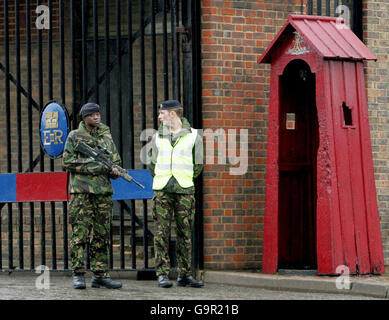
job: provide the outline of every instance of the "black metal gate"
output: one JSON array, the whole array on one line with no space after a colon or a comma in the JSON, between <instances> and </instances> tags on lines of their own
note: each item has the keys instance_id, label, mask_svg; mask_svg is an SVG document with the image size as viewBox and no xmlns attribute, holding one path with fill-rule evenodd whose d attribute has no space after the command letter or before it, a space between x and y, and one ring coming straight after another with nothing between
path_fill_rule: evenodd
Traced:
<instances>
[{"instance_id":1,"label":"black metal gate","mask_svg":"<svg viewBox=\"0 0 389 320\"><path fill-rule=\"evenodd\" d=\"M111 128L113 137L123 161L123 167L131 169L145 169L146 165L141 162L139 155L146 142L138 139L144 129L157 127L157 101L175 98L183 103L186 116L194 127L200 128L202 124L200 97L201 88L200 65L200 1L190 0L69 0L2 0L0 7L0 173L55 172L62 171L61 159L49 159L39 146L39 114L48 100L54 100L66 106L70 115L72 130L78 126L78 111L85 102L92 101L101 104L103 121ZM5 270L35 269L36 265L45 265L54 270L69 270L68 242L69 231L67 203L32 203L0 203L1 216L0 231L0 269ZM115 216L111 230L110 269L148 270L153 268L152 247L153 226L150 212L151 200L133 200L115 202ZM201 206L195 220L194 262L195 268L203 268ZM197 193L200 198L202 193L200 184Z\"/></svg>"}]
</instances>

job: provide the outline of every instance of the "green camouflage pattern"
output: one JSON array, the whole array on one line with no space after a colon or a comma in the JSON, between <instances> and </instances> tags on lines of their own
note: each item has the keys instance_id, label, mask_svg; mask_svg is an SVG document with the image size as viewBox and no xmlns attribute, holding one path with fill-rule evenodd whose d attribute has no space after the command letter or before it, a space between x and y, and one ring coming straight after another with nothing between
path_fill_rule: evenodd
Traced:
<instances>
[{"instance_id":1,"label":"green camouflage pattern","mask_svg":"<svg viewBox=\"0 0 389 320\"><path fill-rule=\"evenodd\" d=\"M156 231L154 237L155 263L156 271L156 275L168 275L170 271L169 246L169 240L170 236L172 219L174 219L176 226L176 236L177 234L176 244L178 268L178 276L183 277L192 275L191 268L192 234L193 222L195 211L195 199L193 194L188 194L170 193L162 191L154 191L153 213L153 217L156 222Z\"/></svg>"},{"instance_id":2,"label":"green camouflage pattern","mask_svg":"<svg viewBox=\"0 0 389 320\"><path fill-rule=\"evenodd\" d=\"M75 151L76 145L82 141L94 149L99 145L105 148L111 152L109 156L110 160L117 165L121 166L121 160L111 135L109 127L101 123L98 127L90 131L86 127L84 121L81 121L78 129L71 131L66 141L63 156L63 166L66 171L70 172L69 187L69 191L72 195L69 206L70 216L70 223L72 227L72 233L70 242L71 260L71 266L74 273L85 273L85 259L86 245L89 244L89 253L90 267L94 274L99 277L109 277L108 271L109 243L109 234L111 222L113 215L113 205L112 198L113 190L110 178L117 178L110 174L108 169L102 164Z\"/></svg>"},{"instance_id":3,"label":"green camouflage pattern","mask_svg":"<svg viewBox=\"0 0 389 320\"><path fill-rule=\"evenodd\" d=\"M195 192L195 188L194 186L186 188L181 187L178 182L175 178L176 177L172 176L166 185L163 190L166 192L172 193L189 194L194 194Z\"/></svg>"},{"instance_id":4,"label":"green camouflage pattern","mask_svg":"<svg viewBox=\"0 0 389 320\"><path fill-rule=\"evenodd\" d=\"M112 138L109 127L101 123L97 128L89 132L83 120L81 121L78 129L70 132L65 144L63 156L63 166L66 171L70 172L69 189L69 194L80 193L107 194L113 194L113 190L110 178L117 178L110 175L107 168L102 164L75 151L75 148L81 140L94 149L98 144L112 152L109 156L111 161L116 165L121 166L121 159Z\"/></svg>"},{"instance_id":5,"label":"green camouflage pattern","mask_svg":"<svg viewBox=\"0 0 389 320\"><path fill-rule=\"evenodd\" d=\"M181 119L182 124L182 128L179 132L174 134L169 132L168 128L162 125L160 126L157 134L161 137L168 138L171 142L172 146L174 145L179 137L187 134L191 132L190 122L184 116ZM177 180L172 176L169 181L163 190L170 193L191 194L195 194L195 187L184 188L180 186ZM151 143L151 147L149 153L149 157L152 159L148 167L153 177L155 174L155 165L157 160L158 154L158 149L156 145L155 139L155 135L154 135ZM202 159L203 153L203 146L202 137L198 134L195 142L195 146L193 149L193 159ZM203 163L197 164L194 162L193 176L194 178L198 177L203 169Z\"/></svg>"},{"instance_id":6,"label":"green camouflage pattern","mask_svg":"<svg viewBox=\"0 0 389 320\"><path fill-rule=\"evenodd\" d=\"M72 231L70 243L71 261L71 265L73 273L85 273L85 259L86 245L89 244L89 251L90 267L93 273L99 277L109 277L108 269L109 249L109 237L111 221L113 216L113 204L111 195L97 195L89 193L73 194L69 205L70 211L70 223L72 227Z\"/></svg>"}]
</instances>

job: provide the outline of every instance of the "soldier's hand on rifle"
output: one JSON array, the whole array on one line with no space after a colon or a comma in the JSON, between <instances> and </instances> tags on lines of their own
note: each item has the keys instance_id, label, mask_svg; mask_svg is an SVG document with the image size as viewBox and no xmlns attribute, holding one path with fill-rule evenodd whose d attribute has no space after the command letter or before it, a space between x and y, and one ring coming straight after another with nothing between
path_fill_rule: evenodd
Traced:
<instances>
[{"instance_id":1,"label":"soldier's hand on rifle","mask_svg":"<svg viewBox=\"0 0 389 320\"><path fill-rule=\"evenodd\" d=\"M111 174L117 177L121 176L120 175L120 173L118 169L114 167L111 172Z\"/></svg>"}]
</instances>

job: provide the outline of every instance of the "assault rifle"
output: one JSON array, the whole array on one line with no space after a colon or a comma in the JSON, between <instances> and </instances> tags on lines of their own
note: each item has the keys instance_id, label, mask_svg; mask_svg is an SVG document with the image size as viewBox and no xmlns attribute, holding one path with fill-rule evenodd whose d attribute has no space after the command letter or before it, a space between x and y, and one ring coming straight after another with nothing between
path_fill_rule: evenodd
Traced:
<instances>
[{"instance_id":1,"label":"assault rifle","mask_svg":"<svg viewBox=\"0 0 389 320\"><path fill-rule=\"evenodd\" d=\"M118 166L113 163L107 158L105 154L109 155L111 152L102 146L98 145L96 150L92 148L83 142L79 142L74 150L88 157L90 157L106 166L111 172L115 167L119 171L119 175L124 179L129 182L133 181L140 187L143 189L146 188L142 184L137 181L131 176L129 175L125 169Z\"/></svg>"}]
</instances>

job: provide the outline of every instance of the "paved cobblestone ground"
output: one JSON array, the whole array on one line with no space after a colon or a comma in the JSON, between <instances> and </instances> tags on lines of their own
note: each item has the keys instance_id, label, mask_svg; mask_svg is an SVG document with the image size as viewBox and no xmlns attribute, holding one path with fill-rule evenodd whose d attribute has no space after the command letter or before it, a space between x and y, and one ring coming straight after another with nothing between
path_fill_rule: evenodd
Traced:
<instances>
[{"instance_id":1,"label":"paved cobblestone ground","mask_svg":"<svg viewBox=\"0 0 389 320\"><path fill-rule=\"evenodd\" d=\"M123 288L115 290L111 290L103 288L96 289L90 287L90 276L86 276L87 284L87 289L83 290L73 290L72 277L59 275L50 276L50 289L36 289L36 281L39 275L31 274L20 274L12 275L4 274L0 276L0 299L3 300L376 300L372 297L337 294L314 293L304 292L288 292L267 290L258 288L251 288L236 286L205 283L205 287L199 289L187 287L183 288L174 286L167 289L157 287L156 281L152 280L119 279L123 284Z\"/></svg>"}]
</instances>

